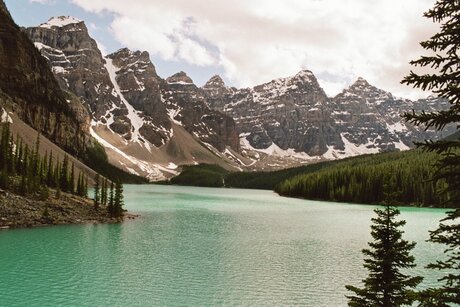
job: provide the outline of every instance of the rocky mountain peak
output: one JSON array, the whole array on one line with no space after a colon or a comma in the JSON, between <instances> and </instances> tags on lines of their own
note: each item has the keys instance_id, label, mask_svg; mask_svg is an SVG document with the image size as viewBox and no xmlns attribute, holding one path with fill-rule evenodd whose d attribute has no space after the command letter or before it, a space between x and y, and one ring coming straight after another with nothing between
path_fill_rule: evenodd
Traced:
<instances>
[{"instance_id":1,"label":"rocky mountain peak","mask_svg":"<svg viewBox=\"0 0 460 307\"><path fill-rule=\"evenodd\" d=\"M222 78L218 75L215 75L209 79L203 87L203 88L207 89L220 88L225 87L225 83Z\"/></svg>"},{"instance_id":2,"label":"rocky mountain peak","mask_svg":"<svg viewBox=\"0 0 460 307\"><path fill-rule=\"evenodd\" d=\"M300 79L306 81L316 80L316 78L313 73L309 70L304 69L297 73L294 77L296 79Z\"/></svg>"},{"instance_id":3,"label":"rocky mountain peak","mask_svg":"<svg viewBox=\"0 0 460 307\"><path fill-rule=\"evenodd\" d=\"M3 0L0 0L0 12L4 14L10 18L11 18L11 16Z\"/></svg>"},{"instance_id":4,"label":"rocky mountain peak","mask_svg":"<svg viewBox=\"0 0 460 307\"><path fill-rule=\"evenodd\" d=\"M166 80L168 84L178 84L189 85L193 84L193 81L185 72L181 71L167 78Z\"/></svg>"},{"instance_id":5,"label":"rocky mountain peak","mask_svg":"<svg viewBox=\"0 0 460 307\"><path fill-rule=\"evenodd\" d=\"M70 16L56 16L58 17L53 17L51 18L45 23L40 24L39 27L44 28L52 29L53 28L58 28L67 27L70 25L76 27L79 25L84 25L84 22L74 17Z\"/></svg>"},{"instance_id":6,"label":"rocky mountain peak","mask_svg":"<svg viewBox=\"0 0 460 307\"><path fill-rule=\"evenodd\" d=\"M150 62L150 56L148 52L146 51L142 51L136 50L138 51L133 51L128 48L124 47L126 48L122 48L115 52L107 56L110 58L116 58L114 57L123 58L135 58L142 61L146 62Z\"/></svg>"}]
</instances>

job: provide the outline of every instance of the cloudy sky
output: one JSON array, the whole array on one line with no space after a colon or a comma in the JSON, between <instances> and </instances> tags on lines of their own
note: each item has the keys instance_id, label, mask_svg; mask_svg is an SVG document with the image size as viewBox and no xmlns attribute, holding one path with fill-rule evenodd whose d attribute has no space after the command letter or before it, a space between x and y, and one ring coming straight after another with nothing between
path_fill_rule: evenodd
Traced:
<instances>
[{"instance_id":1,"label":"cloudy sky","mask_svg":"<svg viewBox=\"0 0 460 307\"><path fill-rule=\"evenodd\" d=\"M160 76L166 77L180 70L186 71L198 86L203 85L213 74L220 74L229 85L240 87L252 86L280 77L290 76L302 69L308 69L314 72L326 92L332 97L361 76L377 87L393 92L397 96L412 98L428 96L427 94L399 84L401 79L412 69L408 62L425 53L418 43L437 32L437 26L421 15L434 4L434 0L268 0L65 0L5 0L17 24L24 26L37 25L56 15L71 15L85 21L91 34L105 52L112 52L124 46L134 50L148 50Z\"/></svg>"}]
</instances>

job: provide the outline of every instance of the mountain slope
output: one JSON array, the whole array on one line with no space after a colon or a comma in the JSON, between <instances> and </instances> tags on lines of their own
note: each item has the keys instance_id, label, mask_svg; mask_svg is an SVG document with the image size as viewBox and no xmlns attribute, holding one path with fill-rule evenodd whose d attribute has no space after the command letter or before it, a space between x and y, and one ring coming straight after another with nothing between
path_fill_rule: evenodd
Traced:
<instances>
[{"instance_id":1,"label":"mountain slope","mask_svg":"<svg viewBox=\"0 0 460 307\"><path fill-rule=\"evenodd\" d=\"M277 155L287 160L316 161L320 159L334 159L370 153L399 150L406 150L413 147L413 142L429 138L439 138L443 135L434 131L427 131L404 122L400 115L411 109L433 111L447 108L447 101L431 97L414 101L394 97L391 93L378 89L361 78L334 98L327 97L312 72L304 70L292 77L282 78L251 88L241 90L226 87L221 78L217 76L212 77L203 88L211 107L222 111L235 118L244 153L252 157L256 165L260 163L260 154L267 153L273 156ZM451 126L444 134L452 133Z\"/></svg>"},{"instance_id":2,"label":"mountain slope","mask_svg":"<svg viewBox=\"0 0 460 307\"><path fill-rule=\"evenodd\" d=\"M135 174L139 174L155 180L176 175L177 164L192 164L201 162L218 163L227 168L235 168L238 164L233 160L226 158L228 150L238 154L239 144L233 119L216 111L211 110L199 95L199 89L191 83L187 86L161 79L157 74L147 52L131 51L125 48L103 57L95 42L89 35L84 22L69 16L53 17L47 22L38 26L25 29L27 34L48 61L60 83L61 87L68 89L83 100L89 109L92 118L90 132L107 149L111 162Z\"/></svg>"},{"instance_id":3,"label":"mountain slope","mask_svg":"<svg viewBox=\"0 0 460 307\"><path fill-rule=\"evenodd\" d=\"M46 62L27 37L14 22L9 14L3 1L0 1L0 101L3 106L13 110L20 118L66 150L74 154L83 154L88 140L85 131L89 124L89 115L74 96L61 90Z\"/></svg>"}]
</instances>

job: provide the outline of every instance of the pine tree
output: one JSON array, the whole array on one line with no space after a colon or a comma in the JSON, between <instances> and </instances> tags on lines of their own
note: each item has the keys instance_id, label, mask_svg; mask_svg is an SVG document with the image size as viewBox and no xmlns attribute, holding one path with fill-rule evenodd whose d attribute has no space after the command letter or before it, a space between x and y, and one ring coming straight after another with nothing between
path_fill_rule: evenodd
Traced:
<instances>
[{"instance_id":1,"label":"pine tree","mask_svg":"<svg viewBox=\"0 0 460 307\"><path fill-rule=\"evenodd\" d=\"M108 208L107 208L110 215L113 216L114 214L114 207L115 203L114 194L114 183L113 180L110 184L110 191L108 204Z\"/></svg>"},{"instance_id":2,"label":"pine tree","mask_svg":"<svg viewBox=\"0 0 460 307\"><path fill-rule=\"evenodd\" d=\"M59 188L60 190L60 163L59 159L57 159L56 164L54 168L53 179L54 182L53 187Z\"/></svg>"},{"instance_id":3,"label":"pine tree","mask_svg":"<svg viewBox=\"0 0 460 307\"><path fill-rule=\"evenodd\" d=\"M103 194L102 201L103 205L106 206L107 206L108 198L108 191L107 193L108 186L108 182L106 178L104 178L103 183L103 191L102 196Z\"/></svg>"},{"instance_id":4,"label":"pine tree","mask_svg":"<svg viewBox=\"0 0 460 307\"><path fill-rule=\"evenodd\" d=\"M88 197L88 178L85 174L84 177L84 197Z\"/></svg>"},{"instance_id":5,"label":"pine tree","mask_svg":"<svg viewBox=\"0 0 460 307\"><path fill-rule=\"evenodd\" d=\"M61 168L60 173L59 185L62 191L65 192L69 191L69 183L68 164L68 157L66 153L65 155L62 164Z\"/></svg>"},{"instance_id":6,"label":"pine tree","mask_svg":"<svg viewBox=\"0 0 460 307\"><path fill-rule=\"evenodd\" d=\"M53 178L53 173L54 167L53 169L52 155L52 151L50 151L48 158L48 163L46 177L46 184L50 187L54 187L54 184L55 182Z\"/></svg>"},{"instance_id":7,"label":"pine tree","mask_svg":"<svg viewBox=\"0 0 460 307\"><path fill-rule=\"evenodd\" d=\"M425 13L425 17L441 24L440 31L420 45L432 54L410 62L413 66L428 67L436 71L431 74L417 74L412 71L402 82L424 90L428 90L450 102L449 109L437 112L408 113L404 115L405 119L414 124L442 131L448 124L456 124L459 131L460 113L460 4L460 0L438 0L432 9ZM455 137L437 141L427 141L418 145L429 151L434 151L443 155L437 163L434 180L447 182L447 187L440 191L447 199L444 205L456 209L447 213L447 217L442 220L437 230L430 233L430 241L445 245L445 260L439 260L427 267L445 271L444 277L439 280L443 284L438 288L432 288L422 293L424 300L422 305L431 306L447 306L454 303L460 304L460 140L458 132Z\"/></svg>"},{"instance_id":8,"label":"pine tree","mask_svg":"<svg viewBox=\"0 0 460 307\"><path fill-rule=\"evenodd\" d=\"M75 169L74 162L72 162L71 171L69 177L68 184L69 182L69 192L73 194L75 191Z\"/></svg>"},{"instance_id":9,"label":"pine tree","mask_svg":"<svg viewBox=\"0 0 460 307\"><path fill-rule=\"evenodd\" d=\"M122 216L123 212L123 208L122 208L124 204L123 195L123 186L121 182L119 181L117 181L115 185L115 194L114 199L113 212L114 212L113 216L118 218Z\"/></svg>"},{"instance_id":10,"label":"pine tree","mask_svg":"<svg viewBox=\"0 0 460 307\"><path fill-rule=\"evenodd\" d=\"M97 210L99 208L100 202L100 175L98 174L96 174L95 178L94 195L94 206Z\"/></svg>"},{"instance_id":11,"label":"pine tree","mask_svg":"<svg viewBox=\"0 0 460 307\"><path fill-rule=\"evenodd\" d=\"M7 166L7 159L9 151L9 143L10 129L10 125L8 121L7 123L2 126L2 130L0 142L0 169L4 169L5 166Z\"/></svg>"},{"instance_id":12,"label":"pine tree","mask_svg":"<svg viewBox=\"0 0 460 307\"><path fill-rule=\"evenodd\" d=\"M409 242L402 239L403 230L398 229L405 224L405 220L397 221L395 219L400 212L395 207L387 206L383 209L375 209L377 217L372 219L371 232L374 241L369 243L370 249L365 249L361 252L367 257L364 261L364 266L369 272L369 276L363 280L364 288L347 285L347 290L354 292L354 295L347 295L349 306L373 306L392 307L411 304L415 301L416 295L413 289L421 282L422 277L412 277L401 272L401 269L405 269L415 267L414 257L409 254L415 245L415 242Z\"/></svg>"}]
</instances>

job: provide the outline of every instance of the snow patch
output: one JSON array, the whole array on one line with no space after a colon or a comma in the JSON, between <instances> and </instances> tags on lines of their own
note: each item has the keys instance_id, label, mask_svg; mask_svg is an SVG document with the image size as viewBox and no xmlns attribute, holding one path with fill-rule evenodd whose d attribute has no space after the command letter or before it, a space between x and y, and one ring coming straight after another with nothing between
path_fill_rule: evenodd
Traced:
<instances>
[{"instance_id":1,"label":"snow patch","mask_svg":"<svg viewBox=\"0 0 460 307\"><path fill-rule=\"evenodd\" d=\"M297 152L291 148L285 150L281 148L273 142L268 148L262 149L257 149L251 146L245 135L240 135L240 143L241 147L247 150L255 151L260 153L264 153L270 156L280 157L285 158L294 158L304 160L315 160L320 159L317 157L313 157L304 152Z\"/></svg>"},{"instance_id":2,"label":"snow patch","mask_svg":"<svg viewBox=\"0 0 460 307\"><path fill-rule=\"evenodd\" d=\"M97 126L97 122L93 120L90 127L90 134L100 143L105 147L110 149L117 153L117 154L121 156L135 165L141 170L147 174L147 180L152 181L164 180L166 178L162 172L166 172L174 175L178 175L178 172L157 164L147 162L136 158L132 156L127 154L118 148L114 146L107 141L96 133L92 127Z\"/></svg>"},{"instance_id":3,"label":"snow patch","mask_svg":"<svg viewBox=\"0 0 460 307\"><path fill-rule=\"evenodd\" d=\"M50 18L47 22L40 25L39 27L46 28L56 27L60 27L67 26L67 25L81 23L82 21L74 17L70 16L60 16L58 17L54 17Z\"/></svg>"},{"instance_id":4,"label":"snow patch","mask_svg":"<svg viewBox=\"0 0 460 307\"><path fill-rule=\"evenodd\" d=\"M144 124L143 119L139 116L139 112L137 112L125 98L120 89L119 85L116 80L116 74L120 69L113 64L113 60L109 58L105 58L106 61L105 66L109 75L111 81L114 87L115 94L112 91L112 95L116 94L120 99L128 110L128 114L127 116L131 123L132 127L132 139L142 145L145 143L139 140L140 137L139 130Z\"/></svg>"},{"instance_id":5,"label":"snow patch","mask_svg":"<svg viewBox=\"0 0 460 307\"><path fill-rule=\"evenodd\" d=\"M0 122L5 123L13 123L13 121L11 117L6 110L2 107L2 113L0 118Z\"/></svg>"}]
</instances>

